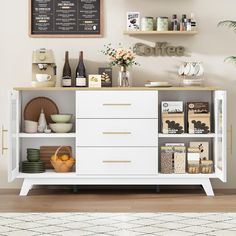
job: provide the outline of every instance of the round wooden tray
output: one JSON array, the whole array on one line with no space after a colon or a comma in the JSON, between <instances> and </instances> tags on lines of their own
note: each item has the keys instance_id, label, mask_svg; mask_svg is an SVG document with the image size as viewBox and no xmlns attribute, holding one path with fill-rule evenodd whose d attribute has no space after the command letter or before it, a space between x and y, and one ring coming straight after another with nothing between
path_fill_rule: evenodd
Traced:
<instances>
[{"instance_id":1,"label":"round wooden tray","mask_svg":"<svg viewBox=\"0 0 236 236\"><path fill-rule=\"evenodd\" d=\"M46 119L47 123L53 123L51 119L50 115L55 114L59 114L59 110L55 102L50 99L46 97L37 97L29 101L25 107L24 112L24 120L38 121L42 109L43 109Z\"/></svg>"}]
</instances>

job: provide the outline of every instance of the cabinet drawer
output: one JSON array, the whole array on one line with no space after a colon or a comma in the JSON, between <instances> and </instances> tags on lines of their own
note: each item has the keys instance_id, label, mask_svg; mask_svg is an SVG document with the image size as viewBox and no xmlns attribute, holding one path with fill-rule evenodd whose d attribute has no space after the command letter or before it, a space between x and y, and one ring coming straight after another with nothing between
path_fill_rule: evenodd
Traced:
<instances>
[{"instance_id":1,"label":"cabinet drawer","mask_svg":"<svg viewBox=\"0 0 236 236\"><path fill-rule=\"evenodd\" d=\"M76 94L76 114L77 118L158 118L158 91L77 91Z\"/></svg>"},{"instance_id":2,"label":"cabinet drawer","mask_svg":"<svg viewBox=\"0 0 236 236\"><path fill-rule=\"evenodd\" d=\"M76 128L77 126L77 137L76 142L77 146L88 146L92 147L101 146L158 146L158 119L77 119Z\"/></svg>"},{"instance_id":3,"label":"cabinet drawer","mask_svg":"<svg viewBox=\"0 0 236 236\"><path fill-rule=\"evenodd\" d=\"M158 148L87 148L79 147L77 149L76 166L76 170L77 174L86 175L121 175L125 174L130 175L152 175L158 173Z\"/></svg>"}]
</instances>

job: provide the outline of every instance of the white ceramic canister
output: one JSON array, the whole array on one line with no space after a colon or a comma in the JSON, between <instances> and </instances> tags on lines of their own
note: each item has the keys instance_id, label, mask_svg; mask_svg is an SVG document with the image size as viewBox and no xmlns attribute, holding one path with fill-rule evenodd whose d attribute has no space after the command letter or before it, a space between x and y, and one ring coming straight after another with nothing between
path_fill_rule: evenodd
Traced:
<instances>
[{"instance_id":1,"label":"white ceramic canister","mask_svg":"<svg viewBox=\"0 0 236 236\"><path fill-rule=\"evenodd\" d=\"M169 24L168 17L157 17L157 31L168 31L169 27L168 28Z\"/></svg>"},{"instance_id":2,"label":"white ceramic canister","mask_svg":"<svg viewBox=\"0 0 236 236\"><path fill-rule=\"evenodd\" d=\"M141 30L144 31L153 31L154 27L154 21L153 17L143 17L141 21Z\"/></svg>"}]
</instances>

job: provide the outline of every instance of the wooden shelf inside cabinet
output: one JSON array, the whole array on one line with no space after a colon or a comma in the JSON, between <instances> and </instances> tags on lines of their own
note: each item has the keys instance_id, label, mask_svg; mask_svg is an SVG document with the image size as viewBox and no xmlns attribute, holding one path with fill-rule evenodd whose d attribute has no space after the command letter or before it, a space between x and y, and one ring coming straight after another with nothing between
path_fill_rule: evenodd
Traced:
<instances>
[{"instance_id":1,"label":"wooden shelf inside cabinet","mask_svg":"<svg viewBox=\"0 0 236 236\"><path fill-rule=\"evenodd\" d=\"M22 173L21 171L17 178L43 178L41 179L46 178L74 178L76 177L76 173L74 172L58 173L53 170L46 170L45 172L41 173Z\"/></svg>"},{"instance_id":2,"label":"wooden shelf inside cabinet","mask_svg":"<svg viewBox=\"0 0 236 236\"><path fill-rule=\"evenodd\" d=\"M181 174L174 174L176 173L170 174L165 174L159 173L158 176L158 178L169 179L176 179L174 178L184 179L188 178L193 179L198 178L202 179L207 178L217 178L217 174L216 173L206 174L198 173L200 174L191 174L187 173Z\"/></svg>"},{"instance_id":3,"label":"wooden shelf inside cabinet","mask_svg":"<svg viewBox=\"0 0 236 236\"><path fill-rule=\"evenodd\" d=\"M127 30L123 32L124 35L128 35L132 36L139 35L187 35L191 36L192 34L192 36L198 34L198 31L127 31Z\"/></svg>"},{"instance_id":4,"label":"wooden shelf inside cabinet","mask_svg":"<svg viewBox=\"0 0 236 236\"><path fill-rule=\"evenodd\" d=\"M44 133L31 133L33 134L27 133L20 133L19 136L21 138L75 138L76 136L76 134L74 133L52 133L48 134Z\"/></svg>"},{"instance_id":5,"label":"wooden shelf inside cabinet","mask_svg":"<svg viewBox=\"0 0 236 236\"><path fill-rule=\"evenodd\" d=\"M214 138L215 136L215 134L214 133L204 134L191 134L187 133L181 134L167 134L159 133L159 138Z\"/></svg>"}]
</instances>

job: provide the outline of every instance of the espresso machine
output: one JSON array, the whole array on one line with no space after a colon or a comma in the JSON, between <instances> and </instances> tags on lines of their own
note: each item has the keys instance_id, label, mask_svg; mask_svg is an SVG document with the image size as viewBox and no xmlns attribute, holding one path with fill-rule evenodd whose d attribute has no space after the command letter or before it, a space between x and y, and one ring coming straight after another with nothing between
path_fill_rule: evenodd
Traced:
<instances>
[{"instance_id":1,"label":"espresso machine","mask_svg":"<svg viewBox=\"0 0 236 236\"><path fill-rule=\"evenodd\" d=\"M33 51L32 62L32 86L35 87L55 87L57 78L56 77L56 66L53 52L54 51L43 48L36 50Z\"/></svg>"}]
</instances>

